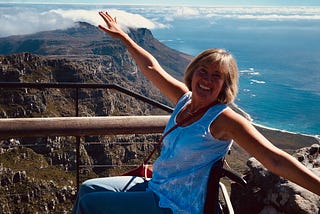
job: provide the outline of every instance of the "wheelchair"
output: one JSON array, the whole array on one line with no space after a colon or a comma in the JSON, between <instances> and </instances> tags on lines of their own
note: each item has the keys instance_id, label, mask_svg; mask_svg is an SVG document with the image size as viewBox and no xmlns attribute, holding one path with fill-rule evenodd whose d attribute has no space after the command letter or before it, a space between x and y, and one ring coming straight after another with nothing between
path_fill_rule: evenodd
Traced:
<instances>
[{"instance_id":1,"label":"wheelchair","mask_svg":"<svg viewBox=\"0 0 320 214\"><path fill-rule=\"evenodd\" d=\"M222 159L215 163L211 169L207 187L207 192L204 209L204 214L234 214L234 211L229 195L225 186L220 180L225 177L238 184L242 187L246 189L247 182L241 177L232 171L228 170L223 167L224 159ZM219 197L219 195L222 196L223 197ZM224 202L223 204L220 202Z\"/></svg>"}]
</instances>

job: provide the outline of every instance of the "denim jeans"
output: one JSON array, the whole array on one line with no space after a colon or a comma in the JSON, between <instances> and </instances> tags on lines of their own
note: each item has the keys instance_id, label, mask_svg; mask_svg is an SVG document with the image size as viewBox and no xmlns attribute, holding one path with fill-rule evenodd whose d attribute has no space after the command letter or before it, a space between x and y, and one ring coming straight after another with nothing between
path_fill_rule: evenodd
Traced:
<instances>
[{"instance_id":1,"label":"denim jeans","mask_svg":"<svg viewBox=\"0 0 320 214\"><path fill-rule=\"evenodd\" d=\"M142 214L146 213L151 214L171 214L172 210L165 208L161 208L158 206L159 198L152 191L146 191L148 184L143 178L130 176L118 176L116 177L96 178L85 181L80 187L77 197L73 207L72 214L123 214L137 213Z\"/></svg>"}]
</instances>

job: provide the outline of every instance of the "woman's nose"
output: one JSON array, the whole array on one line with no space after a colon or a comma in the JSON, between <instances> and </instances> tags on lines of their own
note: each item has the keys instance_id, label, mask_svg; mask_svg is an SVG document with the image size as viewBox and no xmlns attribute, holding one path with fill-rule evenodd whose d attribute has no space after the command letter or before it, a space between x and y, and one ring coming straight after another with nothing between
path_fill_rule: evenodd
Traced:
<instances>
[{"instance_id":1,"label":"woman's nose","mask_svg":"<svg viewBox=\"0 0 320 214\"><path fill-rule=\"evenodd\" d=\"M203 74L203 79L208 82L212 82L212 78L213 79L211 75L207 74L205 74L204 76Z\"/></svg>"}]
</instances>

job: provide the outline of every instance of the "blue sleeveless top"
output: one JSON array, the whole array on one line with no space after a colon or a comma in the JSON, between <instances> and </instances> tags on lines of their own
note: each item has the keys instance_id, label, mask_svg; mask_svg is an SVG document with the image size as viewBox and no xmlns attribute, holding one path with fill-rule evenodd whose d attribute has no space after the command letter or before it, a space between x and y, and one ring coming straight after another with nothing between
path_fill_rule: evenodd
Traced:
<instances>
[{"instance_id":1,"label":"blue sleeveless top","mask_svg":"<svg viewBox=\"0 0 320 214\"><path fill-rule=\"evenodd\" d=\"M153 176L148 185L150 190L160 197L159 206L165 208L170 208L174 214L180 214L185 213L192 214L203 213L204 206L207 188L207 183L212 165L226 155L232 144L232 141L224 141L216 139L210 134L210 125L222 111L229 107L224 104L216 104L207 110L207 111L200 119L185 127L178 127L165 137L163 141L161 153L153 165ZM181 109L191 100L191 92L188 92L180 98L169 120L165 130L166 131L176 124L176 118Z\"/></svg>"}]
</instances>

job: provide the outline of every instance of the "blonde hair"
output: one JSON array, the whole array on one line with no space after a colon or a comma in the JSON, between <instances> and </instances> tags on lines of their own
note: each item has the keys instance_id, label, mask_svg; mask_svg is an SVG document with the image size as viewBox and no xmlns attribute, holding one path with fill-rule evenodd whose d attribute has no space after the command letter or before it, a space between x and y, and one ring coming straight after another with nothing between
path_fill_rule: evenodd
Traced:
<instances>
[{"instance_id":1,"label":"blonde hair","mask_svg":"<svg viewBox=\"0 0 320 214\"><path fill-rule=\"evenodd\" d=\"M221 70L225 75L225 81L220 93L218 97L218 102L227 104L233 102L237 94L238 90L238 67L236 61L231 53L230 53L224 49L214 48L204 51L194 58L187 67L184 76L184 80L186 85L191 92L191 89L192 78L195 71L199 66L209 63L218 63Z\"/></svg>"}]
</instances>

